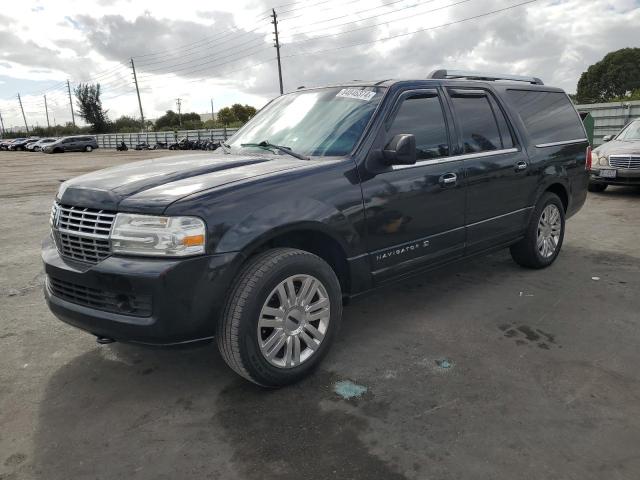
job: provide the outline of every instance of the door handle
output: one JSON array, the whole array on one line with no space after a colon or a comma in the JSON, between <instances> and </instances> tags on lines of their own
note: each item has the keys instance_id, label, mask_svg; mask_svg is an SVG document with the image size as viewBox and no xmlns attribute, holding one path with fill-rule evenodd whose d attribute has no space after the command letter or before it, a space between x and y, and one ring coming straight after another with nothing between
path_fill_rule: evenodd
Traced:
<instances>
[{"instance_id":1,"label":"door handle","mask_svg":"<svg viewBox=\"0 0 640 480\"><path fill-rule=\"evenodd\" d=\"M520 161L516 163L515 168L516 171L523 171L527 169L528 167L527 163L523 161Z\"/></svg>"},{"instance_id":2,"label":"door handle","mask_svg":"<svg viewBox=\"0 0 640 480\"><path fill-rule=\"evenodd\" d=\"M454 186L457 182L457 174L453 173L446 173L439 178L439 182L441 186L446 187Z\"/></svg>"}]
</instances>

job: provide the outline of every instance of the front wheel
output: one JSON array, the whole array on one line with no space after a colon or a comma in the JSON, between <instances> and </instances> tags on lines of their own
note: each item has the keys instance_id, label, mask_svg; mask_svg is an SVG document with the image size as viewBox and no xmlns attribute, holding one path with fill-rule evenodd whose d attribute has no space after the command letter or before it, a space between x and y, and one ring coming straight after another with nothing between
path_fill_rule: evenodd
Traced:
<instances>
[{"instance_id":1,"label":"front wheel","mask_svg":"<svg viewBox=\"0 0 640 480\"><path fill-rule=\"evenodd\" d=\"M217 343L223 358L232 369L248 380L264 387L278 387L293 383L308 375L320 362L329 349L339 327L342 313L342 301L340 284L332 268L320 258L308 252L289 248L272 249L256 256L243 269L235 281L218 324Z\"/></svg>"},{"instance_id":2,"label":"front wheel","mask_svg":"<svg viewBox=\"0 0 640 480\"><path fill-rule=\"evenodd\" d=\"M559 197L551 192L547 192L540 199L533 212L527 229L525 238L516 244L512 245L510 250L512 257L519 265L529 268L539 269L547 267L553 263L559 254L563 242L565 227L565 214L564 207Z\"/></svg>"}]
</instances>

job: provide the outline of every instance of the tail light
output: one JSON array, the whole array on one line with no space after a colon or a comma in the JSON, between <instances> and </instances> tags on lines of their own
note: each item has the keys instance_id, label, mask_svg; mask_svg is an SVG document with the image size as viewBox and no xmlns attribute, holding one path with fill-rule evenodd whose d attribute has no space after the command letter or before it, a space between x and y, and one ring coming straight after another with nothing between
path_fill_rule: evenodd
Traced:
<instances>
[{"instance_id":1,"label":"tail light","mask_svg":"<svg viewBox=\"0 0 640 480\"><path fill-rule=\"evenodd\" d=\"M585 168L587 171L591 171L592 167L592 150L591 146L588 146L586 150L586 157Z\"/></svg>"}]
</instances>

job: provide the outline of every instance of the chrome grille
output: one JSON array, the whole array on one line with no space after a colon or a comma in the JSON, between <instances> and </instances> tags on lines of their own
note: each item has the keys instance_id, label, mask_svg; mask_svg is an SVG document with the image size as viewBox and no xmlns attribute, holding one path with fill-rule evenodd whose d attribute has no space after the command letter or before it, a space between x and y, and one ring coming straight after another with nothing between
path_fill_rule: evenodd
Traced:
<instances>
[{"instance_id":1,"label":"chrome grille","mask_svg":"<svg viewBox=\"0 0 640 480\"><path fill-rule=\"evenodd\" d=\"M55 239L59 252L64 256L78 261L95 264L99 262L110 255L110 245L109 236L112 224L115 218L115 213L102 210L80 207L68 206L55 203L52 208L51 215L51 221Z\"/></svg>"},{"instance_id":2,"label":"chrome grille","mask_svg":"<svg viewBox=\"0 0 640 480\"><path fill-rule=\"evenodd\" d=\"M640 169L640 155L611 155L609 158L609 165L614 168L635 169Z\"/></svg>"}]
</instances>

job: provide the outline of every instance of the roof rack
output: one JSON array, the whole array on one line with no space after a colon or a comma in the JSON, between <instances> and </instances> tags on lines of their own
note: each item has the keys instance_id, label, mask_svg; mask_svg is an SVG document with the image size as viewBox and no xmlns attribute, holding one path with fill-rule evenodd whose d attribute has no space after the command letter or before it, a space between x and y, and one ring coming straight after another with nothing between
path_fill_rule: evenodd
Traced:
<instances>
[{"instance_id":1,"label":"roof rack","mask_svg":"<svg viewBox=\"0 0 640 480\"><path fill-rule=\"evenodd\" d=\"M544 85L543 81L540 78L534 77L486 73L472 72L453 70L435 70L428 75L427 78L432 79L459 79L461 78L465 79L491 81L504 80L524 82L536 85Z\"/></svg>"}]
</instances>

